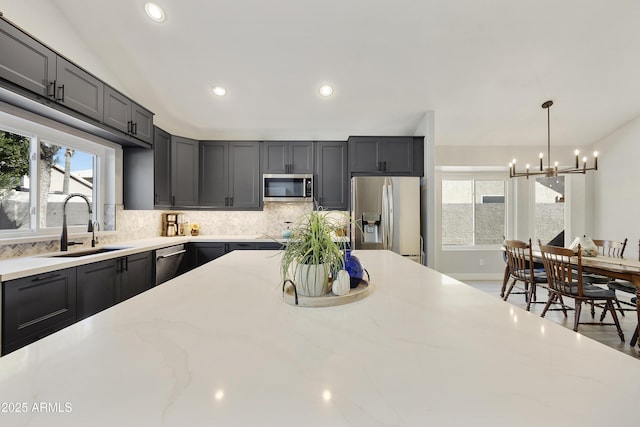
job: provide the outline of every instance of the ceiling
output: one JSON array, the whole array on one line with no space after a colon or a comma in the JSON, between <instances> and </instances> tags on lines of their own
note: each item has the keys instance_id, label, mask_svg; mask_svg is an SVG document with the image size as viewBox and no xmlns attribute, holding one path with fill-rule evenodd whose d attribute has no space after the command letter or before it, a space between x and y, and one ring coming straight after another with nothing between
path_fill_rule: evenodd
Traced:
<instances>
[{"instance_id":1,"label":"ceiling","mask_svg":"<svg viewBox=\"0 0 640 427\"><path fill-rule=\"evenodd\" d=\"M435 113L435 136L437 145L546 145L547 116L540 104L552 98L551 133L552 144L589 146L640 115L640 2L633 0L334 0L312 1L290 0L156 0L168 16L164 23L151 22L143 13L144 0L32 0L28 2L0 0L0 8L8 19L35 34L42 20L50 18L39 7L51 7L75 37L53 47L68 56L82 44L118 82L107 81L156 113L156 124L174 134L200 139L344 139L350 135L412 135L425 133L424 117L427 110ZM330 98L319 97L317 90L322 83L331 83L336 90ZM225 86L228 95L219 98L210 92L213 85ZM85 57L69 57L84 66Z\"/></svg>"}]
</instances>

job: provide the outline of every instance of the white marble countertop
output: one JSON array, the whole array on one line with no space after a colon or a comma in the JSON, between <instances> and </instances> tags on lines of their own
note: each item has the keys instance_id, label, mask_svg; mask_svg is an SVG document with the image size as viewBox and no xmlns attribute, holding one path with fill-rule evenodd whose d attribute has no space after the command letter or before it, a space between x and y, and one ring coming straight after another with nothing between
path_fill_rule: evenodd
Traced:
<instances>
[{"instance_id":1,"label":"white marble countertop","mask_svg":"<svg viewBox=\"0 0 640 427\"><path fill-rule=\"evenodd\" d=\"M640 361L425 267L387 251L354 251L371 275L372 293L356 303L326 308L299 308L282 302L277 251L236 251L6 356L0 359L0 403L24 404L25 413L0 412L1 426L350 426L575 426L637 426L634 410L640 391Z\"/></svg>"},{"instance_id":2,"label":"white marble countertop","mask_svg":"<svg viewBox=\"0 0 640 427\"><path fill-rule=\"evenodd\" d=\"M154 238L126 241L105 245L99 245L95 248L123 248L117 251L100 253L81 257L55 257L55 255L76 252L82 252L94 248L83 246L73 247L67 252L57 252L0 260L0 281L5 281L49 272L49 271L72 267L122 256L126 256L144 251L153 250L177 244L191 242L285 242L287 239L274 239L264 235L249 236L245 235L203 235L195 236L158 237Z\"/></svg>"}]
</instances>

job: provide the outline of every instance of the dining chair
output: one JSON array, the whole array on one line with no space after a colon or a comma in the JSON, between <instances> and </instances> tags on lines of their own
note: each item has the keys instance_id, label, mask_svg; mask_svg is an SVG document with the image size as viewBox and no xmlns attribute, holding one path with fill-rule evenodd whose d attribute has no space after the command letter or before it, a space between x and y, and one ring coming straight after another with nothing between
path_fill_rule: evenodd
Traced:
<instances>
[{"instance_id":1,"label":"dining chair","mask_svg":"<svg viewBox=\"0 0 640 427\"><path fill-rule=\"evenodd\" d=\"M560 297L572 298L575 302L575 314L573 330L577 332L579 324L606 325L612 325L616 326L620 339L624 343L624 336L613 304L616 292L583 282L582 269L582 258L581 249L579 245L577 253L570 249L544 245L539 241L544 266L546 271L549 294L549 298L540 316L544 317L550 305ZM582 303L593 301L602 303L613 316L614 323L580 322L580 318Z\"/></svg>"},{"instance_id":2,"label":"dining chair","mask_svg":"<svg viewBox=\"0 0 640 427\"><path fill-rule=\"evenodd\" d=\"M592 240L597 247L600 255L610 257L623 258L628 239L626 237L623 242L611 240L600 240L594 239ZM599 284L606 285L613 278L601 275L589 273L583 273L583 280L593 284Z\"/></svg>"},{"instance_id":3,"label":"dining chair","mask_svg":"<svg viewBox=\"0 0 640 427\"><path fill-rule=\"evenodd\" d=\"M503 298L506 301L512 293L516 293L525 294L526 310L529 311L532 302L536 302L536 289L537 285L547 283L547 278L544 269L536 269L534 264L531 243L531 239L527 242L516 240L505 240L504 243L510 280L510 284ZM512 292L515 285L519 281L523 282L523 287L521 292Z\"/></svg>"},{"instance_id":4,"label":"dining chair","mask_svg":"<svg viewBox=\"0 0 640 427\"><path fill-rule=\"evenodd\" d=\"M637 288L630 283L631 282L621 280L610 279L607 283L607 287L614 292L619 291L635 296L637 292ZM635 301L631 300L630 301L618 299L617 294L615 302L618 310L624 316L624 311L630 311L637 312ZM606 309L601 315L602 320L606 315ZM639 253L638 258L640 262L640 239L639 241ZM630 307L628 308L624 308L623 305Z\"/></svg>"},{"instance_id":5,"label":"dining chair","mask_svg":"<svg viewBox=\"0 0 640 427\"><path fill-rule=\"evenodd\" d=\"M631 338L630 345L631 347L635 347L636 344L638 339L638 330L640 326L640 324L638 325L637 325L632 336L632 340ZM631 301L632 303L637 304L637 297L635 297L631 299Z\"/></svg>"}]
</instances>

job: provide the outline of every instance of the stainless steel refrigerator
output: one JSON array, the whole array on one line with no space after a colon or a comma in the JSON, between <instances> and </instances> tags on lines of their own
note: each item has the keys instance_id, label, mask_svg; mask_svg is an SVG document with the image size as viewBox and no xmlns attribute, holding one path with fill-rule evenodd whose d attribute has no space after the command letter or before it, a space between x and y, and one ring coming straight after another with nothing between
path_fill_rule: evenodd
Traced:
<instances>
[{"instance_id":1,"label":"stainless steel refrigerator","mask_svg":"<svg viewBox=\"0 0 640 427\"><path fill-rule=\"evenodd\" d=\"M353 249L388 249L421 263L422 248L420 230L420 177L352 177L351 182L351 215L358 225L351 225L351 244Z\"/></svg>"}]
</instances>

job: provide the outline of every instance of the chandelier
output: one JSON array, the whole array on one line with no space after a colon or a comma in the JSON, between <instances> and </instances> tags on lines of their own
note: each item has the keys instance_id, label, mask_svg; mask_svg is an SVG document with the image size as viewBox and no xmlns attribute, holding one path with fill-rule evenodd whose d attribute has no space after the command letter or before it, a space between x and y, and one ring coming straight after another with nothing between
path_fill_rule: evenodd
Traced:
<instances>
[{"instance_id":1,"label":"chandelier","mask_svg":"<svg viewBox=\"0 0 640 427\"><path fill-rule=\"evenodd\" d=\"M530 171L530 164L526 164L524 173L516 171L516 159L513 159L509 166L510 178L519 177L524 177L529 178L529 176L543 175L547 177L555 177L561 174L572 174L577 173L584 174L589 171L598 169L598 151L593 152L594 162L592 167L588 167L587 162L587 157L582 157L582 166L580 165L579 150L575 150L575 167L563 168L559 169L557 161L551 166L550 145L550 108L554 102L550 100L542 103L542 108L547 110L548 127L547 162L546 168L543 167L543 153L539 153L539 170Z\"/></svg>"}]
</instances>

